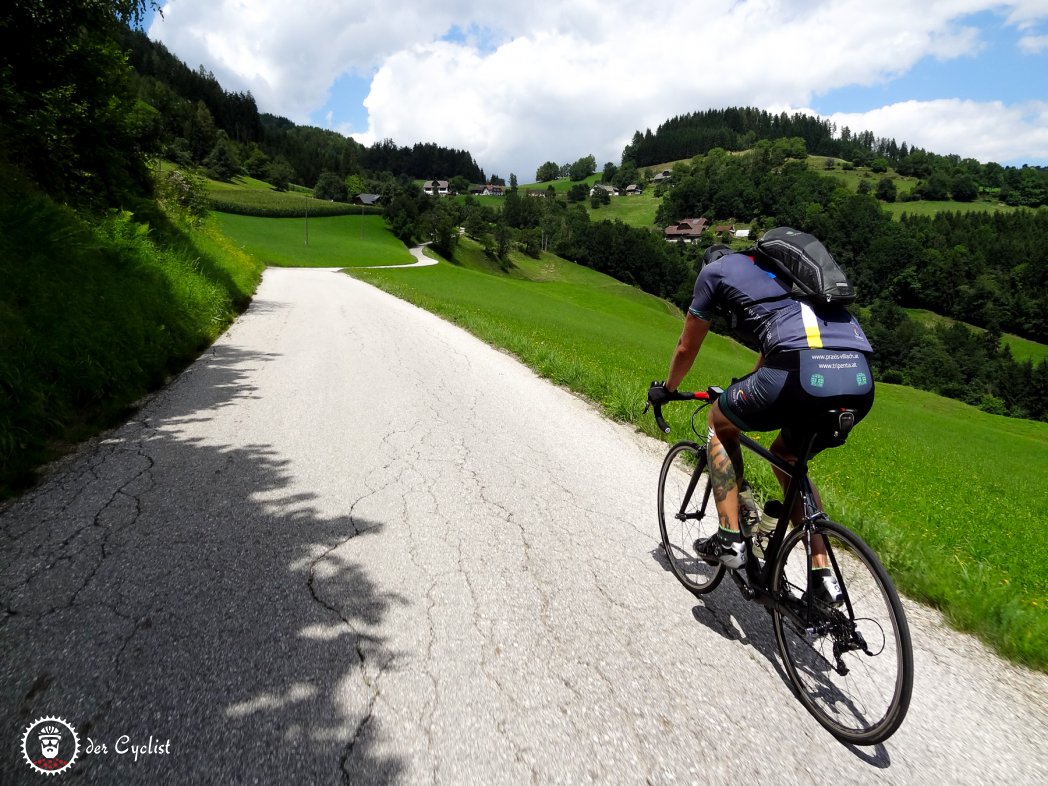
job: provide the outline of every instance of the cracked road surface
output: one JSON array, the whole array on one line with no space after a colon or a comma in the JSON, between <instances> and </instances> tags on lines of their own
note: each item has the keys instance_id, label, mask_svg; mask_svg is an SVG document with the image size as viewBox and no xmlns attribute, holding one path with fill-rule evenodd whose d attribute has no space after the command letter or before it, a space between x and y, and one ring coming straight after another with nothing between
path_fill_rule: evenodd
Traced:
<instances>
[{"instance_id":1,"label":"cracked road surface","mask_svg":"<svg viewBox=\"0 0 1048 786\"><path fill-rule=\"evenodd\" d=\"M210 350L123 426L63 462L43 484L0 514L2 617L0 624L0 782L41 783L20 756L21 732L39 716L61 716L80 733L81 757L63 778L84 783L739 783L1048 783L1048 677L1007 665L972 639L947 629L936 612L907 603L915 643L916 679L908 720L888 743L869 749L844 747L823 731L794 698L779 665L768 615L742 600L729 581L702 602L684 592L658 558L655 491L664 445L599 417L591 407L450 324L333 271L269 269L250 309ZM147 747L150 736L170 752L132 756L131 745Z\"/></svg>"}]
</instances>

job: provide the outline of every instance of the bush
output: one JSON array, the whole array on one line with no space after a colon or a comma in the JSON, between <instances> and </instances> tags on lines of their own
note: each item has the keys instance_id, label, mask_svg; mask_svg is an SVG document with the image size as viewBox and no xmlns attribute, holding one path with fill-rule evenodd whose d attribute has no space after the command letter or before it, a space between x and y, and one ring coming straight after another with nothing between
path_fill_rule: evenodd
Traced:
<instances>
[{"instance_id":1,"label":"bush","mask_svg":"<svg viewBox=\"0 0 1048 786\"><path fill-rule=\"evenodd\" d=\"M314 189L314 196L318 199L343 202L347 200L347 187L344 181L337 174L330 172L324 172L319 177Z\"/></svg>"}]
</instances>

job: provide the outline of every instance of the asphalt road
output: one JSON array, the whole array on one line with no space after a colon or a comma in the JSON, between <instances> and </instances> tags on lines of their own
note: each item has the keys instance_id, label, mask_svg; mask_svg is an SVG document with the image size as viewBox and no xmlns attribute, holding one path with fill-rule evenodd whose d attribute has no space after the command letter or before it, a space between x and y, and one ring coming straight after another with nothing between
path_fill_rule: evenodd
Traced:
<instances>
[{"instance_id":1,"label":"asphalt road","mask_svg":"<svg viewBox=\"0 0 1048 786\"><path fill-rule=\"evenodd\" d=\"M743 601L729 581L702 602L683 591L658 559L655 488L664 445L599 417L586 403L536 377L514 360L420 310L333 271L270 269L250 310L202 357L123 426L61 463L40 487L0 512L0 741L0 782L43 783L21 756L22 731L43 716L61 717L78 731L81 756L53 782L112 783L862 783L1048 783L1048 677L1008 665L969 637L949 630L936 612L907 603L915 643L916 679L909 717L893 739L870 749L837 744L796 701L780 667L768 615Z\"/></svg>"}]
</instances>

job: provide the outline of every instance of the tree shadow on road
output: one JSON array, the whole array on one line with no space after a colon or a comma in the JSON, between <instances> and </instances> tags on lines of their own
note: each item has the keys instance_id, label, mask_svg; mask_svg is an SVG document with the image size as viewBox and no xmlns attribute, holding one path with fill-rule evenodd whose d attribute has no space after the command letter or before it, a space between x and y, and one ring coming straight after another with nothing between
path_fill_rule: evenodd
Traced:
<instances>
[{"instance_id":1,"label":"tree shadow on road","mask_svg":"<svg viewBox=\"0 0 1048 786\"><path fill-rule=\"evenodd\" d=\"M278 357L218 345L131 421L67 463L0 517L0 544L8 564L0 570L2 600L0 686L4 739L15 740L33 719L50 714L66 718L79 732L82 751L69 776L83 782L396 782L406 766L372 712L382 670L396 659L378 627L404 599L378 582L354 552L357 543L382 536L387 522L360 519L347 507L310 489L301 472L271 444L229 444L199 433L218 412L256 397L252 371ZM5 782L36 782L16 746L8 745L0 757ZM119 755L115 747L126 734L129 745L171 740L168 754ZM88 738L108 751L85 754Z\"/></svg>"}]
</instances>

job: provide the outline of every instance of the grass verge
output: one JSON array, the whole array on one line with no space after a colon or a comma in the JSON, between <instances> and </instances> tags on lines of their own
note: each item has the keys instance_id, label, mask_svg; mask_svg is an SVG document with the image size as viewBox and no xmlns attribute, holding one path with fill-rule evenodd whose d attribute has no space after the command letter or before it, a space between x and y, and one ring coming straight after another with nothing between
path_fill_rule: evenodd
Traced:
<instances>
[{"instance_id":1,"label":"grass verge","mask_svg":"<svg viewBox=\"0 0 1048 786\"><path fill-rule=\"evenodd\" d=\"M964 404L905 387L882 384L874 410L844 448L827 454L813 467L831 515L859 531L879 553L903 592L941 608L951 622L982 637L1007 657L1048 671L1048 542L1043 536L1043 522L1048 519L1048 488L1044 482L1048 458L1048 425L988 415ZM593 400L609 416L660 437L641 411L647 383L664 377L671 349L679 336L681 320L666 303L591 271L545 254L539 261L516 256L510 274L474 263L405 270L358 270L351 274L453 321L493 345L509 350L540 374ZM752 368L754 355L731 340L710 335L686 387L722 384ZM675 438L686 436L689 413L683 405L669 412ZM757 479L766 492L771 488L770 476Z\"/></svg>"},{"instance_id":2,"label":"grass verge","mask_svg":"<svg viewBox=\"0 0 1048 786\"><path fill-rule=\"evenodd\" d=\"M90 222L40 194L9 170L0 177L0 320L0 498L31 484L36 466L60 454L68 445L118 421L140 396L159 385L214 340L248 302L260 278L262 266L237 249L212 223L192 224L156 212L152 217L153 227L135 221L130 213L115 213Z\"/></svg>"}]
</instances>

